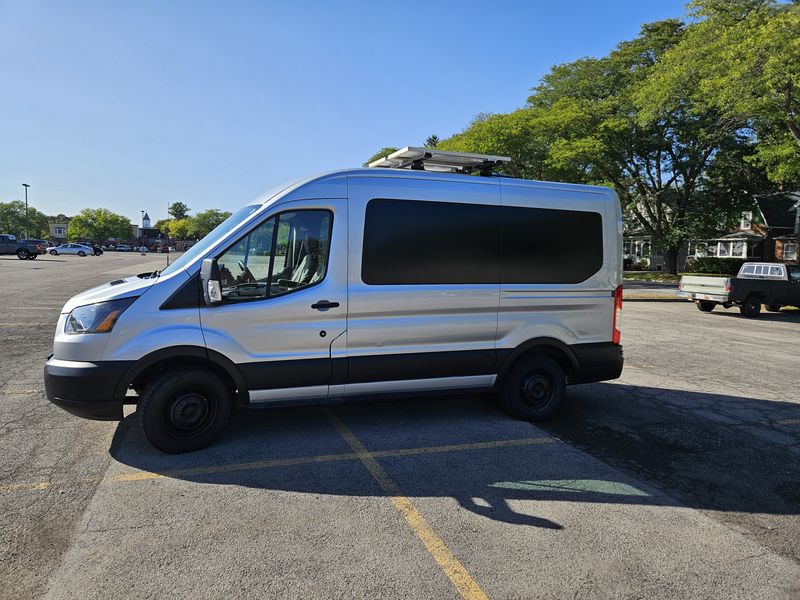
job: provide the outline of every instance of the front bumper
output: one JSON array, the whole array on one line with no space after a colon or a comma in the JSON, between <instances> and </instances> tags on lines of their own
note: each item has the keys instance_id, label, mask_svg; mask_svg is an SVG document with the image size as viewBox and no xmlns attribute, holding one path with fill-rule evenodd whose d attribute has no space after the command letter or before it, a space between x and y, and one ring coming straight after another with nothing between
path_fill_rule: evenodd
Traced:
<instances>
[{"instance_id":1,"label":"front bumper","mask_svg":"<svg viewBox=\"0 0 800 600\"><path fill-rule=\"evenodd\" d=\"M46 363L44 369L44 378L46 394L50 401L65 410L79 417L100 420L120 420L124 417L122 409L124 398L114 398L116 386L133 362L128 361L109 361L87 362L54 359L51 354Z\"/></svg>"}]
</instances>

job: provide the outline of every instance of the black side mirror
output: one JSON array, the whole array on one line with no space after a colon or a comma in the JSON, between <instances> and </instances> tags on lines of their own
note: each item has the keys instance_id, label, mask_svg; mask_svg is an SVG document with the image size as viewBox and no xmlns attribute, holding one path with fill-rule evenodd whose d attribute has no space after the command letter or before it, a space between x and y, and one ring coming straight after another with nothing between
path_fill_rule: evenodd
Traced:
<instances>
[{"instance_id":1,"label":"black side mirror","mask_svg":"<svg viewBox=\"0 0 800 600\"><path fill-rule=\"evenodd\" d=\"M212 258L203 259L201 266L200 275L201 285L206 306L218 306L222 301L222 293L220 279L220 273L217 260Z\"/></svg>"}]
</instances>

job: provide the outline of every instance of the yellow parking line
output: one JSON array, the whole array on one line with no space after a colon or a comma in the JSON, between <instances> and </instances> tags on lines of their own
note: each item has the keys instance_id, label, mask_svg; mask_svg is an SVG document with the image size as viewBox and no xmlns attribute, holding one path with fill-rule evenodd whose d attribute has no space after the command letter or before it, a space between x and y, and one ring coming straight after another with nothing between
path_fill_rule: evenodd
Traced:
<instances>
[{"instance_id":1,"label":"yellow parking line","mask_svg":"<svg viewBox=\"0 0 800 600\"><path fill-rule=\"evenodd\" d=\"M114 483L144 481L150 480L236 472L337 461L360 460L359 455L354 452L330 454L229 464L170 470L161 472L135 471L113 476L109 480ZM392 457L451 452L518 446L543 444L557 442L554 437L542 437L501 440L461 444L376 451L370 453L375 457ZM21 490L45 490L51 487L70 485L97 483L102 481L102 477L90 477L68 481L29 482L0 485L0 493Z\"/></svg>"},{"instance_id":2,"label":"yellow parking line","mask_svg":"<svg viewBox=\"0 0 800 600\"><path fill-rule=\"evenodd\" d=\"M397 484L379 464L371 454L332 410L326 407L325 412L339 433L351 447L384 491L390 498L395 507L402 515L450 580L459 593L465 600L488 599L488 597L444 542L433 530L409 498L405 496Z\"/></svg>"}]
</instances>

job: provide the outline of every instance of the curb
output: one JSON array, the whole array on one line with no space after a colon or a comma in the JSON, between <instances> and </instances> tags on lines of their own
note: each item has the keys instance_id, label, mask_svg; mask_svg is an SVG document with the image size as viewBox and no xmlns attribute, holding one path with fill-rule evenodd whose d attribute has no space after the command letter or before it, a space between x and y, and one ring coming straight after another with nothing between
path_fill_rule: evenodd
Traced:
<instances>
[{"instance_id":1,"label":"curb","mask_svg":"<svg viewBox=\"0 0 800 600\"><path fill-rule=\"evenodd\" d=\"M678 298L673 296L639 295L627 296L623 295L623 302L629 301L642 302L687 302L687 300L683 298Z\"/></svg>"}]
</instances>

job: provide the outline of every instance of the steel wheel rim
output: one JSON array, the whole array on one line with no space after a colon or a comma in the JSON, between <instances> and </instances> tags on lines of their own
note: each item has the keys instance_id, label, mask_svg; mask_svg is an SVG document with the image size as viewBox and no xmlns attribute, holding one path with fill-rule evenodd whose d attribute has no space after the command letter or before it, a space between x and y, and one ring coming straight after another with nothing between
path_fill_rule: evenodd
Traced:
<instances>
[{"instance_id":1,"label":"steel wheel rim","mask_svg":"<svg viewBox=\"0 0 800 600\"><path fill-rule=\"evenodd\" d=\"M532 373L523 379L521 386L521 392L522 398L527 405L533 408L540 408L548 404L552 398L555 392L555 385L551 378L542 373Z\"/></svg>"},{"instance_id":2,"label":"steel wheel rim","mask_svg":"<svg viewBox=\"0 0 800 600\"><path fill-rule=\"evenodd\" d=\"M178 393L171 400L166 408L166 418L172 432L177 437L189 438L198 436L208 430L216 415L216 402L202 393L192 391Z\"/></svg>"}]
</instances>

